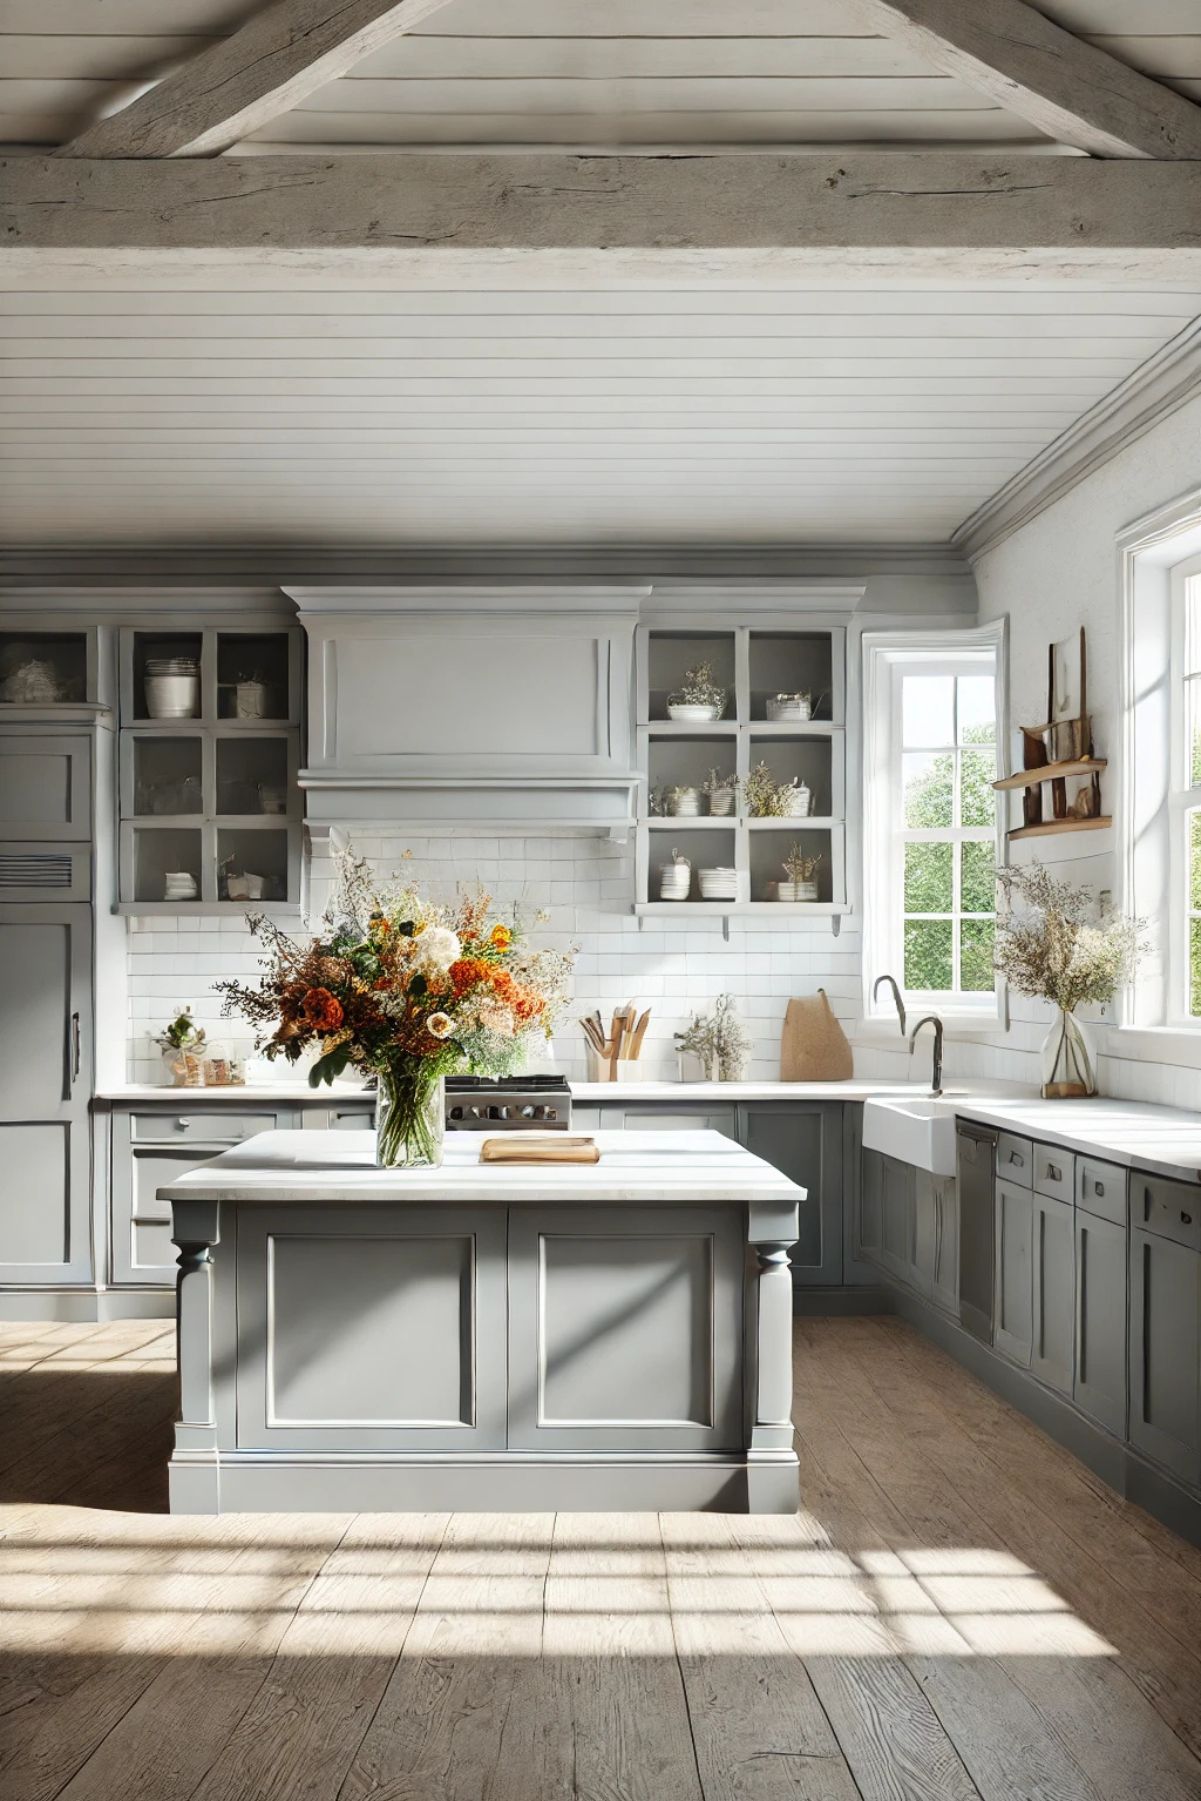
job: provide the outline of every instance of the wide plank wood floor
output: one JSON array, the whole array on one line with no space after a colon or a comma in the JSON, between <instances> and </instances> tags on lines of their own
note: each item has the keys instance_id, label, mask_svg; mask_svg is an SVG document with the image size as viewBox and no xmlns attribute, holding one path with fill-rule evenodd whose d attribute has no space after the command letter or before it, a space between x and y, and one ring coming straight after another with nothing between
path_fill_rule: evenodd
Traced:
<instances>
[{"instance_id":1,"label":"wide plank wood floor","mask_svg":"<svg viewBox=\"0 0 1201 1801\"><path fill-rule=\"evenodd\" d=\"M598 1801L1201 1801L1201 1553L1112 1494L1078 1463L898 1320L798 1321L794 1410L802 1468L802 1509L791 1519L709 1515L294 1515L173 1518L164 1511L174 1392L173 1332L161 1323L0 1326L0 1797L28 1801Z\"/></svg>"}]
</instances>

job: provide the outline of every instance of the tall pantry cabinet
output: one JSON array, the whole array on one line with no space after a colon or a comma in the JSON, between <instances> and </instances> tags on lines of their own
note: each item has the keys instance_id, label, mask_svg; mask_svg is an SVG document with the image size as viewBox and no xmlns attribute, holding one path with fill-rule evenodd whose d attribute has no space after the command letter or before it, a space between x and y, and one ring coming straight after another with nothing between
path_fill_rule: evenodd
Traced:
<instances>
[{"instance_id":1,"label":"tall pantry cabinet","mask_svg":"<svg viewBox=\"0 0 1201 1801\"><path fill-rule=\"evenodd\" d=\"M90 1111L96 1065L96 983L97 957L97 883L105 874L95 826L113 800L114 734L97 627L45 630L39 616L7 615L0 633L0 1028L5 1054L0 1100L0 1282L7 1290L8 1317L51 1316L54 1290L89 1287L95 1278Z\"/></svg>"}]
</instances>

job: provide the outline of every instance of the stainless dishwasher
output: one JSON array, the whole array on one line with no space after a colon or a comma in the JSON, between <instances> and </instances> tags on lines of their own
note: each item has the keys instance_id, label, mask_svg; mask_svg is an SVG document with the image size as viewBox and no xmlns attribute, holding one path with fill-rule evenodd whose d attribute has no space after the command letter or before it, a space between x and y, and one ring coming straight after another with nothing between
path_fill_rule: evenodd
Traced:
<instances>
[{"instance_id":1,"label":"stainless dishwasher","mask_svg":"<svg viewBox=\"0 0 1201 1801\"><path fill-rule=\"evenodd\" d=\"M995 1175L998 1134L995 1129L961 1119L957 1121L957 1166L959 1213L959 1280L960 1322L966 1331L990 1346L994 1335L995 1217Z\"/></svg>"}]
</instances>

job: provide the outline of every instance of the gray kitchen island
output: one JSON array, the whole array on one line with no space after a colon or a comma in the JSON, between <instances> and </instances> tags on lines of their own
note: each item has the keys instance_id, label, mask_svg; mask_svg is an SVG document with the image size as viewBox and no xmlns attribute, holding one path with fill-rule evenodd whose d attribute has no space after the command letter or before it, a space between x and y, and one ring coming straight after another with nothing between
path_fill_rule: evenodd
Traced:
<instances>
[{"instance_id":1,"label":"gray kitchen island","mask_svg":"<svg viewBox=\"0 0 1201 1801\"><path fill-rule=\"evenodd\" d=\"M377 1170L371 1139L313 1130L264 1132L163 1187L179 1252L180 1415L169 1476L172 1511L692 1509L791 1513L798 1505L798 1464L793 1446L790 1252L806 1191L717 1131L599 1131L597 1165L482 1165L478 1134L450 1133L439 1169Z\"/></svg>"}]
</instances>

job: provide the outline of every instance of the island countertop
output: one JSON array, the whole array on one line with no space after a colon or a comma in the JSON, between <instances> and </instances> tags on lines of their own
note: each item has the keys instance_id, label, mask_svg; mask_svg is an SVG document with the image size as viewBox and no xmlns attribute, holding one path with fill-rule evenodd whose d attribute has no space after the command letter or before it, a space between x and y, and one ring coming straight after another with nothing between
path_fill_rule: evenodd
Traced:
<instances>
[{"instance_id":1,"label":"island countertop","mask_svg":"<svg viewBox=\"0 0 1201 1801\"><path fill-rule=\"evenodd\" d=\"M442 1164L436 1168L385 1170L375 1166L373 1140L339 1131L288 1130L261 1132L157 1190L159 1198L171 1202L201 1201L243 1204L261 1202L492 1202L503 1205L520 1202L640 1202L662 1204L714 1201L793 1207L806 1198L806 1190L717 1131L700 1129L680 1131L607 1130L590 1133L602 1153L599 1163L504 1166L480 1163L480 1150L487 1134L447 1133Z\"/></svg>"}]
</instances>

